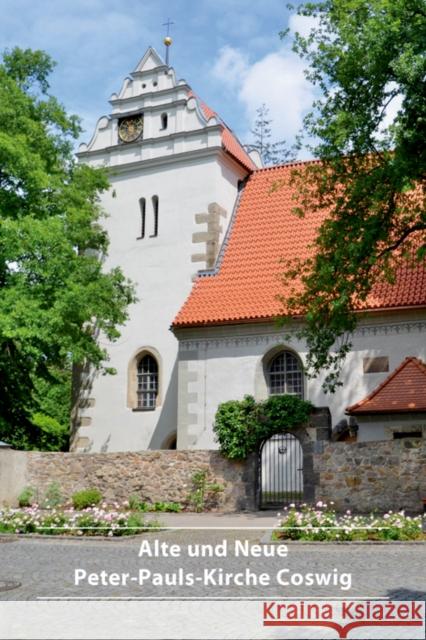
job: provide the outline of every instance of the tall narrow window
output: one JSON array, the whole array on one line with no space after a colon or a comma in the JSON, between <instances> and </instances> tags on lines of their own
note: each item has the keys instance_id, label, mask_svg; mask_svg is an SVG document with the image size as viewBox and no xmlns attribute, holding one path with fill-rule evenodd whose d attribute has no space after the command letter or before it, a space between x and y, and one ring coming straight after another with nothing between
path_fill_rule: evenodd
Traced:
<instances>
[{"instance_id":1,"label":"tall narrow window","mask_svg":"<svg viewBox=\"0 0 426 640\"><path fill-rule=\"evenodd\" d=\"M137 371L137 409L154 410L156 406L156 400L158 392L158 365L154 357L148 354L147 354L138 362Z\"/></svg>"},{"instance_id":2,"label":"tall narrow window","mask_svg":"<svg viewBox=\"0 0 426 640\"><path fill-rule=\"evenodd\" d=\"M167 113L163 113L162 115L161 113L161 128L163 129L167 129L168 123L168 117Z\"/></svg>"},{"instance_id":3,"label":"tall narrow window","mask_svg":"<svg viewBox=\"0 0 426 640\"><path fill-rule=\"evenodd\" d=\"M146 215L146 202L145 198L140 198L139 200L140 212L140 234L137 239L142 239L145 237Z\"/></svg>"},{"instance_id":4,"label":"tall narrow window","mask_svg":"<svg viewBox=\"0 0 426 640\"><path fill-rule=\"evenodd\" d=\"M153 216L153 232L150 237L156 237L158 234L159 211L159 200L158 196L154 195L152 198Z\"/></svg>"},{"instance_id":5,"label":"tall narrow window","mask_svg":"<svg viewBox=\"0 0 426 640\"><path fill-rule=\"evenodd\" d=\"M279 354L270 362L268 370L269 378L269 391L270 395L283 394L295 395L303 399L303 372L298 358L290 352L284 351Z\"/></svg>"}]
</instances>

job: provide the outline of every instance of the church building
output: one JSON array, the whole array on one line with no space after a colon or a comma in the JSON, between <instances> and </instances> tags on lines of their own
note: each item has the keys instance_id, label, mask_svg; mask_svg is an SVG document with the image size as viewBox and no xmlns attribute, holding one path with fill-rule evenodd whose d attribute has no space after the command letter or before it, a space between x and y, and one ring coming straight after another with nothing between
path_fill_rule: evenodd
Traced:
<instances>
[{"instance_id":1,"label":"church building","mask_svg":"<svg viewBox=\"0 0 426 640\"><path fill-rule=\"evenodd\" d=\"M330 411L332 428L337 432L346 424L356 425L357 439L364 442L414 435L426 436L426 268L401 269L395 284L378 283L372 292L354 334L352 352L348 355L342 373L343 385L332 395L322 392L322 379L308 379L303 372L307 346L296 337L297 323L281 329L274 319L283 312L283 304L276 296L286 294L280 279L284 259L303 257L322 220L313 215L300 219L293 214L294 201L289 179L292 165L262 168L256 154L248 154L233 132L151 47L124 81L119 93L110 96L111 114L100 118L90 143L79 146L78 161L108 169L111 186L100 202L107 214L103 222L111 240L105 268L119 267L135 283L138 301L129 308L129 317L117 342L106 345L116 375L104 375L91 371L82 372L73 417L72 450L89 452L132 451L151 449L217 449L213 429L215 413L220 402L241 399L248 393L260 401L272 394L292 393Z\"/></svg>"}]
</instances>

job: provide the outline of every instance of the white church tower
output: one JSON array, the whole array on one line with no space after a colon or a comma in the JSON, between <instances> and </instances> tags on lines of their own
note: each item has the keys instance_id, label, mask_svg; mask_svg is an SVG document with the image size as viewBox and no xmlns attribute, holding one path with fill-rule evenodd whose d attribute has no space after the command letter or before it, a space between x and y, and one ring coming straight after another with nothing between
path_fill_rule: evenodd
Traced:
<instances>
[{"instance_id":1,"label":"white church tower","mask_svg":"<svg viewBox=\"0 0 426 640\"><path fill-rule=\"evenodd\" d=\"M111 240L106 269L119 265L126 276L135 283L138 302L129 308L130 316L117 343L105 345L111 357L108 365L116 369L117 375L95 375L89 372L80 378L80 390L73 417L72 450L93 452L154 449L179 447L176 430L177 420L177 361L178 343L170 328L173 319L190 291L193 279L198 270L212 268L231 217L241 183L255 166L233 134L213 111L201 102L184 80L177 81L174 70L165 64L154 49L149 48L133 72L125 80L119 93L111 95L112 114L100 118L90 143L80 145L79 160L92 166L107 168L112 188L102 196L102 205L107 215L104 224Z\"/></svg>"}]
</instances>

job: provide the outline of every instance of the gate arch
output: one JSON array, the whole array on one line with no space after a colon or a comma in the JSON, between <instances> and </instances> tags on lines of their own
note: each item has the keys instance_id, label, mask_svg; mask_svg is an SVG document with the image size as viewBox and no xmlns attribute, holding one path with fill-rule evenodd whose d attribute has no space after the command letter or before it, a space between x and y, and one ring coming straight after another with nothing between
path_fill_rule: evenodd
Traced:
<instances>
[{"instance_id":1,"label":"gate arch","mask_svg":"<svg viewBox=\"0 0 426 640\"><path fill-rule=\"evenodd\" d=\"M303 465L303 451L302 446L298 438L289 432L275 434L263 442L259 451L259 477L258 481L259 493L259 509L279 509L292 503L297 504L303 502L304 490Z\"/></svg>"}]
</instances>

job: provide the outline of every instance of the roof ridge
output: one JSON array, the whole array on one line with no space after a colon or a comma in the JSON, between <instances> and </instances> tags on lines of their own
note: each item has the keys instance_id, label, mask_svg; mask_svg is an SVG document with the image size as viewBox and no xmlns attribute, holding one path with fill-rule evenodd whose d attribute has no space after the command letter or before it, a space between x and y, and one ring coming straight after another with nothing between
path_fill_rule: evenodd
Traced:
<instances>
[{"instance_id":1,"label":"roof ridge","mask_svg":"<svg viewBox=\"0 0 426 640\"><path fill-rule=\"evenodd\" d=\"M420 371L426 375L426 365L421 359L414 356L412 356L405 358L408 360L412 360L415 365L420 369Z\"/></svg>"},{"instance_id":2,"label":"roof ridge","mask_svg":"<svg viewBox=\"0 0 426 640\"><path fill-rule=\"evenodd\" d=\"M426 365L418 358L414 356L406 356L402 362L395 368L393 372L388 375L374 390L364 398L356 403L346 408L345 413L350 413L362 407L369 402L381 392L411 361L426 377Z\"/></svg>"},{"instance_id":3,"label":"roof ridge","mask_svg":"<svg viewBox=\"0 0 426 640\"><path fill-rule=\"evenodd\" d=\"M287 168L293 166L300 166L310 164L320 163L322 161L318 159L310 159L308 160L301 160L291 161L287 163L283 163L278 165L274 165L263 167L256 168L252 173L258 173L268 171L272 171L280 169Z\"/></svg>"}]
</instances>

